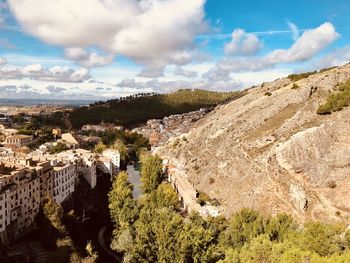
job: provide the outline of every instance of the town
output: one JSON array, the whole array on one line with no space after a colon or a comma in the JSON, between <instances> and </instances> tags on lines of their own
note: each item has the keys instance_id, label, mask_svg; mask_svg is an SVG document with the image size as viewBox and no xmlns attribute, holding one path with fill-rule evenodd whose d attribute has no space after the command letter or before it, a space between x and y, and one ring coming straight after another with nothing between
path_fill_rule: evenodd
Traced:
<instances>
[{"instance_id":1,"label":"town","mask_svg":"<svg viewBox=\"0 0 350 263\"><path fill-rule=\"evenodd\" d=\"M32 136L19 134L16 129L8 129L0 124L0 131L2 135L3 145L0 149L0 241L4 244L8 243L25 232L29 230L32 225L41 205L47 198L52 197L57 204L61 204L71 196L75 189L76 179L81 175L89 185L91 189L95 188L98 175L105 176L109 176L111 181L113 176L117 174L120 166L120 155L117 150L109 149L103 150L100 154L92 151L79 148L79 144L72 134L68 133L61 134L60 129L55 129L52 131L56 139L54 142L48 142L38 147L38 149L32 150L27 146L33 141ZM51 153L50 150L58 146L64 146L64 150L57 153Z\"/></svg>"},{"instance_id":2,"label":"town","mask_svg":"<svg viewBox=\"0 0 350 263\"><path fill-rule=\"evenodd\" d=\"M199 110L186 113L167 116L162 119L152 119L147 121L146 125L139 127L133 129L132 131L143 135L144 137L149 139L149 142L152 147L157 147L163 145L170 139L181 135L188 132L192 126L192 124L205 116L211 109L206 108L202 108Z\"/></svg>"},{"instance_id":3,"label":"town","mask_svg":"<svg viewBox=\"0 0 350 263\"><path fill-rule=\"evenodd\" d=\"M99 134L124 132L124 127L106 123L82 125L80 131L63 133L59 127L51 129L52 140L39 145L35 142L40 140L32 135L22 134L15 124L10 119L9 128L4 124L0 124L0 139L3 145L0 149L0 240L3 244L7 244L31 230L41 206L50 196L57 204L62 204L70 198L76 189L77 178L81 177L87 182L90 188L94 189L99 176L107 177L111 182L118 173L121 165L121 156L118 150L104 147L102 151L97 152L93 149L104 143ZM200 110L182 114L173 115L159 119L148 120L146 125L135 128L130 132L134 134L139 134L147 139L153 150L162 145L171 139L187 132L195 122L202 118L208 113L210 109L202 108ZM164 169L169 175L168 179L179 194L184 210L189 211L197 211L204 216L208 215L217 216L219 211L214 207L202 207L197 202L198 194L186 177L173 175L174 168L164 159Z\"/></svg>"}]
</instances>

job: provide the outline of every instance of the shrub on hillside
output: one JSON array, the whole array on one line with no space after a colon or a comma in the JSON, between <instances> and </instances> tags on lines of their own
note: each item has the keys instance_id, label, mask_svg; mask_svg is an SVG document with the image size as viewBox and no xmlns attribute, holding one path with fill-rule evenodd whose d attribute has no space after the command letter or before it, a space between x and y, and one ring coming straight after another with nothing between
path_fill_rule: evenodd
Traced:
<instances>
[{"instance_id":1,"label":"shrub on hillside","mask_svg":"<svg viewBox=\"0 0 350 263\"><path fill-rule=\"evenodd\" d=\"M349 106L350 102L350 80L349 80L344 84L339 86L338 91L339 92L334 93L329 96L324 104L320 105L320 106L317 111L317 114L323 115L327 114L331 114L331 113L336 111L340 111L345 107Z\"/></svg>"},{"instance_id":2,"label":"shrub on hillside","mask_svg":"<svg viewBox=\"0 0 350 263\"><path fill-rule=\"evenodd\" d=\"M206 203L210 201L210 197L205 193L203 192L199 192L198 195L197 202L202 206L206 204Z\"/></svg>"},{"instance_id":3,"label":"shrub on hillside","mask_svg":"<svg viewBox=\"0 0 350 263\"><path fill-rule=\"evenodd\" d=\"M294 83L291 89L298 89L300 87L295 83Z\"/></svg>"}]
</instances>

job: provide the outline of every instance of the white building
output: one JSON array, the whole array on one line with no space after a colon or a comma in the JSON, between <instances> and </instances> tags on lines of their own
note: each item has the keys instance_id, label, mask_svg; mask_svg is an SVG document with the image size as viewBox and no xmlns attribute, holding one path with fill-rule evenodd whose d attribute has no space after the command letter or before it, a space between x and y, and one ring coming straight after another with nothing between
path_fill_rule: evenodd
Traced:
<instances>
[{"instance_id":1,"label":"white building","mask_svg":"<svg viewBox=\"0 0 350 263\"><path fill-rule=\"evenodd\" d=\"M118 150L108 149L104 151L103 150L102 156L99 161L101 161L103 165L102 170L107 173L108 173L112 176L117 174L119 170L120 166L120 154ZM109 165L108 163L108 159L110 163Z\"/></svg>"},{"instance_id":2,"label":"white building","mask_svg":"<svg viewBox=\"0 0 350 263\"><path fill-rule=\"evenodd\" d=\"M55 160L50 162L54 166L53 171L54 169L53 182L53 197L56 203L60 204L64 201L74 192L75 188L75 180L77 175L77 171L75 163L71 162L64 163L60 162L57 162L57 160Z\"/></svg>"},{"instance_id":3,"label":"white building","mask_svg":"<svg viewBox=\"0 0 350 263\"><path fill-rule=\"evenodd\" d=\"M77 169L78 173L82 174L85 179L90 185L91 189L95 188L97 182L96 173L96 168L97 164L95 159L92 155L85 156L81 156L81 157L78 163Z\"/></svg>"},{"instance_id":4,"label":"white building","mask_svg":"<svg viewBox=\"0 0 350 263\"><path fill-rule=\"evenodd\" d=\"M90 185L91 189L93 189L96 185L97 180L96 177L96 168L97 164L96 159L93 153L89 151L82 149L78 149L74 150L70 150L59 153L57 156L60 160L64 161L68 161L75 162L77 166L77 173L83 176L85 179Z\"/></svg>"},{"instance_id":5,"label":"white building","mask_svg":"<svg viewBox=\"0 0 350 263\"><path fill-rule=\"evenodd\" d=\"M113 166L111 158L106 157L102 156L98 158L97 163L97 167L99 170L100 171L106 174L108 174L112 177Z\"/></svg>"}]
</instances>

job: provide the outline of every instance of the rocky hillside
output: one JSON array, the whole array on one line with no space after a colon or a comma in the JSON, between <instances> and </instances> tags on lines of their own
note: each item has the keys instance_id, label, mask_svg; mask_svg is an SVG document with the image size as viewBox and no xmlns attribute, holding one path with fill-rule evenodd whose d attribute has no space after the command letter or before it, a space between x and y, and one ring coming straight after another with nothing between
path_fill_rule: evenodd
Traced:
<instances>
[{"instance_id":1,"label":"rocky hillside","mask_svg":"<svg viewBox=\"0 0 350 263\"><path fill-rule=\"evenodd\" d=\"M224 207L227 216L244 207L254 208L265 214L275 214L283 211L291 213L301 221L317 219L325 221L337 220L342 221L350 220L350 106L328 115L317 115L317 110L326 100L330 93L336 92L338 85L350 79L350 63L343 66L314 74L294 82L289 78L284 78L249 89L246 95L230 103L218 107L195 125L194 129L180 138L174 139L158 150L160 155L168 160L192 182L197 190L206 192L210 197L218 199Z\"/></svg>"}]
</instances>

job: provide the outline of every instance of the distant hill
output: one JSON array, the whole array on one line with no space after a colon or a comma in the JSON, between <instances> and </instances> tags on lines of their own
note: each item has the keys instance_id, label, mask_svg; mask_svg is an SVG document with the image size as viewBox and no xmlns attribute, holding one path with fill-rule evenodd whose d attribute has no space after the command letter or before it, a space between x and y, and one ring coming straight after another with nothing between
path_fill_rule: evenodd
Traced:
<instances>
[{"instance_id":1,"label":"distant hill","mask_svg":"<svg viewBox=\"0 0 350 263\"><path fill-rule=\"evenodd\" d=\"M157 118L162 118L169 115L175 114L179 114L191 111L198 110L203 107L210 107L218 105L220 103L240 97L244 93L240 92L216 92L201 90L194 90L182 89L173 93L165 94L140 94L123 98L112 100L105 102L98 102L89 106L77 108L70 114L69 118L73 127L78 129L85 124L97 124L103 121L106 123L114 123L120 125L129 126L146 122L148 119Z\"/></svg>"}]
</instances>

